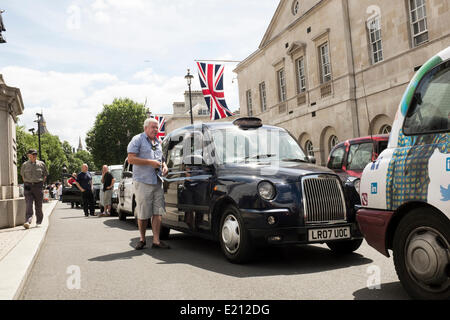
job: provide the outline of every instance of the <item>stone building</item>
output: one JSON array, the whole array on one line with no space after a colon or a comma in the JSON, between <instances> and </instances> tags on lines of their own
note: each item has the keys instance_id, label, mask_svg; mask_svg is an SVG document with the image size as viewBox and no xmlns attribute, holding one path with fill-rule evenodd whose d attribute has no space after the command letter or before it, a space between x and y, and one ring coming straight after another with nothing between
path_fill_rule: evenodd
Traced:
<instances>
[{"instance_id":1,"label":"stone building","mask_svg":"<svg viewBox=\"0 0 450 320\"><path fill-rule=\"evenodd\" d=\"M325 164L331 148L340 141L354 137L389 132L404 90L417 69L433 55L450 45L450 5L448 0L289 0L281 0L257 50L238 65L234 71L238 74L241 114L260 117L264 123L283 127L290 131L309 154L315 156L318 164Z\"/></svg>"},{"instance_id":2,"label":"stone building","mask_svg":"<svg viewBox=\"0 0 450 320\"><path fill-rule=\"evenodd\" d=\"M17 156L16 129L17 117L23 113L24 106L20 90L6 85L1 74L0 76L0 151L0 228L13 227L25 223L25 202L24 198L20 196L18 184L17 166L18 162Z\"/></svg>"}]
</instances>

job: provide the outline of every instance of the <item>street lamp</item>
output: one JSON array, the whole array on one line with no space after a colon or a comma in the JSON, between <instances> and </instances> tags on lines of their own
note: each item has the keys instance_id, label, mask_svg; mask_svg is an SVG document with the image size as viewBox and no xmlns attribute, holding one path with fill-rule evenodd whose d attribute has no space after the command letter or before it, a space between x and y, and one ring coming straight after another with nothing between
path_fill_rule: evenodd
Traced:
<instances>
[{"instance_id":1,"label":"street lamp","mask_svg":"<svg viewBox=\"0 0 450 320\"><path fill-rule=\"evenodd\" d=\"M39 160L42 161L41 150L41 128L42 114L38 113L36 113L36 115L38 118L38 120L33 121L38 123L38 132L39 150Z\"/></svg>"},{"instance_id":2,"label":"street lamp","mask_svg":"<svg viewBox=\"0 0 450 320\"><path fill-rule=\"evenodd\" d=\"M187 82L189 89L189 95L190 105L190 109L191 125L193 125L192 105L191 88L192 79L194 78L190 73L190 69L187 69L188 72L185 78L187 81Z\"/></svg>"}]
</instances>

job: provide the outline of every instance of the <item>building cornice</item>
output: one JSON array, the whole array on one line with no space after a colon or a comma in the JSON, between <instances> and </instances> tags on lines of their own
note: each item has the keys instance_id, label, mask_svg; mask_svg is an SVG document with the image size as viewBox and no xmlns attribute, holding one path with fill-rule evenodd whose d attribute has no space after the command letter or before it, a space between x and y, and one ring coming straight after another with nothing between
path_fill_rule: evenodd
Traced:
<instances>
[{"instance_id":1,"label":"building cornice","mask_svg":"<svg viewBox=\"0 0 450 320\"><path fill-rule=\"evenodd\" d=\"M269 40L267 39L270 34L270 32L273 28L275 21L278 16L279 12L281 9L281 5L284 0L281 0L279 6L276 11L266 32L261 43L260 44L258 49L240 63L237 66L232 72L238 73L252 61L269 46L276 40L282 36L285 32L289 31L293 28L299 23L302 22L317 10L325 4L328 0L322 0L320 1L296 19L279 33L273 37Z\"/></svg>"}]
</instances>

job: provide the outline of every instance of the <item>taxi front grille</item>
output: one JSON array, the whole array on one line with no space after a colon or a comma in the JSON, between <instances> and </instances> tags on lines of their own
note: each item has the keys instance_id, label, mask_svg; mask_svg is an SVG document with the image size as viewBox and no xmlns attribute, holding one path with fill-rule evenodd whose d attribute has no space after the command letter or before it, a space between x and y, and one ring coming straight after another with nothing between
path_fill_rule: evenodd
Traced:
<instances>
[{"instance_id":1,"label":"taxi front grille","mask_svg":"<svg viewBox=\"0 0 450 320\"><path fill-rule=\"evenodd\" d=\"M308 176L302 179L303 198L305 223L309 224L326 223L334 223L346 221L346 208L341 183L338 177L331 175L315 175L313 176Z\"/></svg>"}]
</instances>

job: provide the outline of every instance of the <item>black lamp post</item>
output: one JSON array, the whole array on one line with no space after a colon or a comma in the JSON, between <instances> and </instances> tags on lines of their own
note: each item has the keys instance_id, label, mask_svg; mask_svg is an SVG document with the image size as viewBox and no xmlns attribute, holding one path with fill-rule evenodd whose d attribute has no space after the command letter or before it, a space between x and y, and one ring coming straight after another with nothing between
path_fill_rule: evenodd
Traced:
<instances>
[{"instance_id":1,"label":"black lamp post","mask_svg":"<svg viewBox=\"0 0 450 320\"><path fill-rule=\"evenodd\" d=\"M191 89L191 83L193 78L194 78L190 73L190 69L187 69L188 72L185 78L187 81L187 82L189 89L189 95L190 105L190 109L191 125L193 125L193 121L192 106Z\"/></svg>"},{"instance_id":2,"label":"black lamp post","mask_svg":"<svg viewBox=\"0 0 450 320\"><path fill-rule=\"evenodd\" d=\"M38 113L36 113L36 115L38 118L38 120L34 121L38 123L38 133L39 151L39 160L42 161L41 150L41 128L42 114Z\"/></svg>"}]
</instances>

